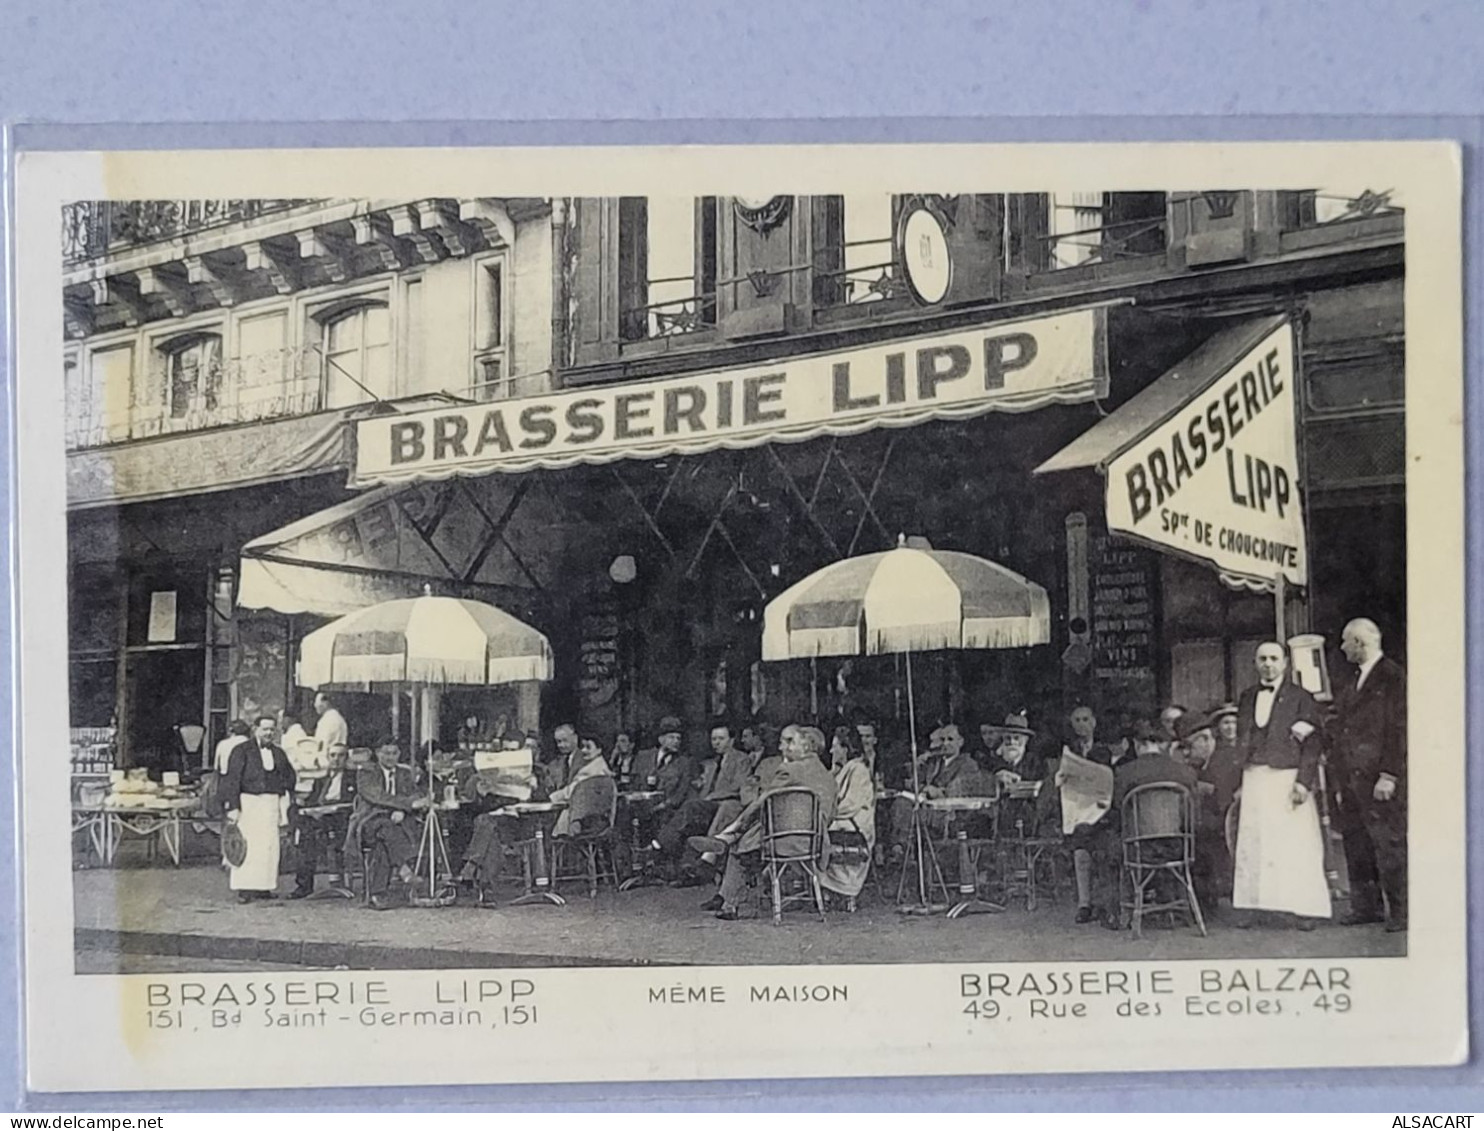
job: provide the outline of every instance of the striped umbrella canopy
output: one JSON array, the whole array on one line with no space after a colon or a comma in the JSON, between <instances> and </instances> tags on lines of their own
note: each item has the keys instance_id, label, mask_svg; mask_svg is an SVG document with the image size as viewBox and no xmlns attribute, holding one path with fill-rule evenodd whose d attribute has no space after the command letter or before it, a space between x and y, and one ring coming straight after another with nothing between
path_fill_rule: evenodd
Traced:
<instances>
[{"instance_id":1,"label":"striped umbrella canopy","mask_svg":"<svg viewBox=\"0 0 1484 1131\"><path fill-rule=\"evenodd\" d=\"M302 641L297 677L300 686L369 687L382 684L415 683L438 685L487 686L553 678L553 659L549 642L543 634L494 606L472 600L426 595L416 598L393 600L353 612L307 635Z\"/></svg>"},{"instance_id":2,"label":"striped umbrella canopy","mask_svg":"<svg viewBox=\"0 0 1484 1131\"><path fill-rule=\"evenodd\" d=\"M954 649L1012 649L1050 642L1050 610L1045 589L995 562L964 553L915 548L903 544L890 551L850 558L824 567L779 595L765 608L762 647L763 660L891 654Z\"/></svg>"}]
</instances>

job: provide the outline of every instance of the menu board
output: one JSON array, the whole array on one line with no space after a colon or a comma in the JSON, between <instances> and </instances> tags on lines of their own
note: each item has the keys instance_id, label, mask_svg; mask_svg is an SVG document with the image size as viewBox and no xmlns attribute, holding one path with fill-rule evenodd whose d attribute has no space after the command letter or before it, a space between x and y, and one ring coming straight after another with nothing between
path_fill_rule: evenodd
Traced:
<instances>
[{"instance_id":1,"label":"menu board","mask_svg":"<svg viewBox=\"0 0 1484 1131\"><path fill-rule=\"evenodd\" d=\"M1157 701L1154 656L1157 627L1156 559L1151 552L1102 536L1093 539L1091 559L1091 625L1094 679L1115 694L1125 709L1153 711Z\"/></svg>"}]
</instances>

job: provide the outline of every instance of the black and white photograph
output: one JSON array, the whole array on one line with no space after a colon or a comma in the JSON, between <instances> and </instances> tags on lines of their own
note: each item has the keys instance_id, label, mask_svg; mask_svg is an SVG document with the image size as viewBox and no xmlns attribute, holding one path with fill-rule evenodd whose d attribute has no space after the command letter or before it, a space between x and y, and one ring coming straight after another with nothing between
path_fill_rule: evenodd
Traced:
<instances>
[{"instance_id":1,"label":"black and white photograph","mask_svg":"<svg viewBox=\"0 0 1484 1131\"><path fill-rule=\"evenodd\" d=\"M1461 594L1461 513L1421 506L1413 475L1461 479L1461 432L1417 430L1458 398L1456 279L1443 278L1441 332L1414 314L1415 224L1439 222L1396 159L1328 163L1349 179L1303 181L1246 163L1144 160L1142 180L1069 155L1029 188L991 160L938 162L923 158L781 195L732 195L696 162L642 194L516 195L496 171L450 181L495 195L332 195L289 177L282 197L71 195L59 202L50 304L60 325L49 379L62 448L37 457L66 484L48 605L26 604L27 633L65 634L66 698L48 689L70 748L23 751L48 821L70 806L70 840L45 895L77 994L122 979L148 1000L125 1043L236 1038L337 1041L341 1029L418 1042L492 1026L552 1028L540 978L581 969L646 987L626 1010L648 1026L673 1023L663 1005L733 1000L833 1029L867 1015L850 970L942 968L958 1030L1005 1023L1065 1043L1052 1021L1209 1026L1192 1047L1230 1046L1239 1025L1385 1025L1377 971L1456 939L1435 908L1461 889L1462 847L1435 842L1463 776L1461 669L1438 681L1420 732L1416 676L1450 662L1415 606L1419 576L1441 604ZM367 978L438 971L430 997ZM1426 976L1463 983L1462 949ZM1419 760L1430 765L1429 810L1410 785ZM1421 334L1433 367L1414 370Z\"/></svg>"}]
</instances>

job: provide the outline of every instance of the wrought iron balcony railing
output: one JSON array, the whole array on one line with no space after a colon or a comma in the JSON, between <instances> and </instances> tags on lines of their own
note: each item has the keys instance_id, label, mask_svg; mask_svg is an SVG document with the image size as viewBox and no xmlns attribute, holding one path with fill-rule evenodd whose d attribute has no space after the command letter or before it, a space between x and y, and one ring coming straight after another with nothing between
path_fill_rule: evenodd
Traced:
<instances>
[{"instance_id":1,"label":"wrought iron balcony railing","mask_svg":"<svg viewBox=\"0 0 1484 1131\"><path fill-rule=\"evenodd\" d=\"M202 367L190 388L173 387L164 372L156 370L135 381L132 389L90 389L82 384L67 390L66 444L70 450L229 425L309 414L323 407L323 359L316 349L282 349L231 359Z\"/></svg>"},{"instance_id":2,"label":"wrought iron balcony railing","mask_svg":"<svg viewBox=\"0 0 1484 1131\"><path fill-rule=\"evenodd\" d=\"M64 263L69 265L100 257L123 248L146 245L197 231L249 220L316 202L300 199L193 200L100 201L81 201L64 204L62 210L62 250Z\"/></svg>"}]
</instances>

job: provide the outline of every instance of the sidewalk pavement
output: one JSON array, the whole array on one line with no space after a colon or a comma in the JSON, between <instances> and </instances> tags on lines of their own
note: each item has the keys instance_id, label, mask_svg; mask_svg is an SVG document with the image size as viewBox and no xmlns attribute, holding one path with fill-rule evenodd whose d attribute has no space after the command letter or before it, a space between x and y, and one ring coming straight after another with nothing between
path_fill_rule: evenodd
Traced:
<instances>
[{"instance_id":1,"label":"sidewalk pavement","mask_svg":"<svg viewBox=\"0 0 1484 1131\"><path fill-rule=\"evenodd\" d=\"M118 973L147 966L141 956L220 962L370 969L630 965L870 964L881 963L1369 957L1406 954L1406 935L1387 935L1378 927L1324 926L1310 933L1281 928L1238 930L1208 916L1209 938L1202 939L1190 927L1148 927L1142 940L1093 925L1073 926L1070 902L963 918L906 916L872 894L855 914L831 913L824 924L810 911L790 911L777 929L768 917L725 923L698 909L710 889L649 888L588 898L584 883L571 886L566 906L403 908L380 913L340 898L237 904L218 865L83 870L74 872L75 948L93 953L78 970L107 967L99 953L116 953ZM506 901L520 893L516 887L501 891Z\"/></svg>"}]
</instances>

